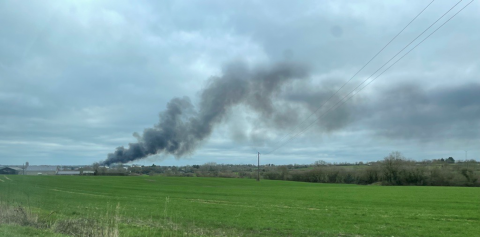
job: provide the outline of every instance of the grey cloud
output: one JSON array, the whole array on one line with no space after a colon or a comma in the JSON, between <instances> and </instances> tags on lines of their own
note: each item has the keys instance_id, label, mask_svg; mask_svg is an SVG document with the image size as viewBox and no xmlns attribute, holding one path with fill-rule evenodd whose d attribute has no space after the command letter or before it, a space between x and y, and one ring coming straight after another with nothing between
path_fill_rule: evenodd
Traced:
<instances>
[{"instance_id":1,"label":"grey cloud","mask_svg":"<svg viewBox=\"0 0 480 237\"><path fill-rule=\"evenodd\" d=\"M133 131L140 131L158 121L158 111L165 110L169 99L185 95L190 97L199 118L210 119L215 126L225 124L240 145L251 144L265 148L274 146L279 138L288 134L341 84L356 72L369 58L430 1L401 2L341 1L201 1L146 1L124 2L115 1L69 2L64 1L22 2L0 1L0 129L2 150L0 163L16 163L30 156L31 163L42 152L43 161L54 163L85 163L101 159L114 147L127 144ZM354 133L360 136L342 138L347 147L338 146L351 156L365 146L357 146L359 140L371 139L373 146L386 140L406 143L420 139L437 142L448 136L455 143L465 138L478 139L476 101L465 95L477 93L474 85L460 89L464 85L478 81L480 54L478 25L480 4L475 2L453 20L373 84L376 90L368 89L315 124L303 138L293 141L290 147L315 146L307 141L321 141L324 147L329 146L330 139L323 139L327 131L330 137ZM209 76L220 74L222 64L236 58L243 58L249 63L247 69L224 69L236 70L250 80L262 77L262 70L269 72L271 68L259 64L287 59L308 64L309 77L334 80L334 84L312 84L307 80L288 80L280 82L258 81L254 88L239 81L234 85L240 95L244 86L249 92L237 102L227 103L226 115L231 108L239 123L224 116L210 117L200 109L209 96L195 95L206 83ZM353 80L352 85L365 78L453 3L435 1L429 9L368 67ZM402 92L381 92L402 82L414 82L415 89L406 89ZM203 132L216 140L229 140L228 133L220 134L204 125ZM232 145L225 150L216 142L217 149L205 144L208 149L233 153L237 146ZM41 147L30 142L39 140L58 145ZM200 148L196 158L206 162L209 158ZM224 113L222 107L206 106L209 110ZM72 149L66 150L59 149L63 145ZM442 150L443 146L430 149Z\"/></svg>"},{"instance_id":2,"label":"grey cloud","mask_svg":"<svg viewBox=\"0 0 480 237\"><path fill-rule=\"evenodd\" d=\"M417 84L412 84L397 86L381 93L365 106L362 115L371 129L379 135L393 139L397 138L404 139L416 139L426 141L431 141L454 138L458 139L465 138L478 138L480 134L480 90L480 84L474 83L446 88L441 87L439 88L426 89Z\"/></svg>"}]
</instances>

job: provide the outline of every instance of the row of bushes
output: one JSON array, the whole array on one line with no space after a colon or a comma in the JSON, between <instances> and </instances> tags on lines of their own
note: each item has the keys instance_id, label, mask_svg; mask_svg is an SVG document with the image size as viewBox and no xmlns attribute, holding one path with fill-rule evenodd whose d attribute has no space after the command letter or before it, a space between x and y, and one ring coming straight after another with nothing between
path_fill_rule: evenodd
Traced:
<instances>
[{"instance_id":1,"label":"row of bushes","mask_svg":"<svg viewBox=\"0 0 480 237\"><path fill-rule=\"evenodd\" d=\"M473 160L461 162L457 162L451 157L446 159L417 161L409 160L402 156L401 152L393 152L388 156L377 162L370 162L366 164L361 162L353 164L333 164L322 161L318 161L311 165L289 165L277 166L270 164L260 166L260 176L264 179L327 183L365 184L364 185L377 183L385 185L420 185L443 186L480 186L480 163ZM203 165L198 165L181 167L155 166L130 167L128 171L130 175L138 175L142 174L171 176L200 177L243 178L249 178L256 179L258 174L257 167L252 165L232 165L224 164L218 165L214 163L207 163Z\"/></svg>"},{"instance_id":2,"label":"row of bushes","mask_svg":"<svg viewBox=\"0 0 480 237\"><path fill-rule=\"evenodd\" d=\"M229 178L256 178L258 173L254 172L240 171L241 172L225 171L196 171L193 173L168 173L160 174L166 176L187 177L210 177ZM156 174L152 174L150 175L154 175Z\"/></svg>"},{"instance_id":3,"label":"row of bushes","mask_svg":"<svg viewBox=\"0 0 480 237\"><path fill-rule=\"evenodd\" d=\"M370 166L356 167L323 166L319 166L312 169L302 170L297 170L290 172L286 169L281 167L277 167L265 173L263 177L267 179L299 181L307 182L330 183L363 184L369 184L380 183L384 185L420 185L443 186L480 186L480 172L476 171L472 168L464 167L456 165L442 165L438 166L428 165L420 165L413 161L405 159L398 153L393 153L382 161Z\"/></svg>"}]
</instances>

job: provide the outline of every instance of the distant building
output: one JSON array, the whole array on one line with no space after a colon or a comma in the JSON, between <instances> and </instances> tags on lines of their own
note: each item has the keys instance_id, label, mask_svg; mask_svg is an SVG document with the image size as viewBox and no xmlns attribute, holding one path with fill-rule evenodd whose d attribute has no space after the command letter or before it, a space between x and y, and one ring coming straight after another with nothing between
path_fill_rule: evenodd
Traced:
<instances>
[{"instance_id":1,"label":"distant building","mask_svg":"<svg viewBox=\"0 0 480 237\"><path fill-rule=\"evenodd\" d=\"M94 175L95 173L95 171L86 171L86 170L82 172L82 175Z\"/></svg>"},{"instance_id":2,"label":"distant building","mask_svg":"<svg viewBox=\"0 0 480 237\"><path fill-rule=\"evenodd\" d=\"M3 175L9 174L9 175L13 174L17 174L19 173L16 169L9 167L0 167L0 174L5 174Z\"/></svg>"},{"instance_id":3,"label":"distant building","mask_svg":"<svg viewBox=\"0 0 480 237\"><path fill-rule=\"evenodd\" d=\"M29 166L25 169L24 174L27 175L56 175L56 174L58 170L58 166Z\"/></svg>"},{"instance_id":4,"label":"distant building","mask_svg":"<svg viewBox=\"0 0 480 237\"><path fill-rule=\"evenodd\" d=\"M17 171L18 174L22 174L24 169L25 168L18 167L14 167L10 166L9 168L11 168Z\"/></svg>"},{"instance_id":5,"label":"distant building","mask_svg":"<svg viewBox=\"0 0 480 237\"><path fill-rule=\"evenodd\" d=\"M55 175L80 175L80 171L57 171L57 174Z\"/></svg>"}]
</instances>

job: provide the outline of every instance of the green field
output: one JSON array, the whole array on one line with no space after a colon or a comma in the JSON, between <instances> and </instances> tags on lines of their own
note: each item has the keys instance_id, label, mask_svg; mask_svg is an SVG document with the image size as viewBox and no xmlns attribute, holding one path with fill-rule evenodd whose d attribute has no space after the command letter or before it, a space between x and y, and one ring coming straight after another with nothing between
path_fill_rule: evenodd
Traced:
<instances>
[{"instance_id":1,"label":"green field","mask_svg":"<svg viewBox=\"0 0 480 237\"><path fill-rule=\"evenodd\" d=\"M263 180L259 182L249 179L191 178L152 176L122 177L95 177L23 176L0 176L0 200L3 206L22 206L43 225L38 226L15 224L0 221L0 236L60 236L79 235L71 225L87 228L110 226L110 236L316 236L480 236L480 188L447 187L385 186L368 186L337 184L322 184ZM62 232L62 225L67 230Z\"/></svg>"}]
</instances>

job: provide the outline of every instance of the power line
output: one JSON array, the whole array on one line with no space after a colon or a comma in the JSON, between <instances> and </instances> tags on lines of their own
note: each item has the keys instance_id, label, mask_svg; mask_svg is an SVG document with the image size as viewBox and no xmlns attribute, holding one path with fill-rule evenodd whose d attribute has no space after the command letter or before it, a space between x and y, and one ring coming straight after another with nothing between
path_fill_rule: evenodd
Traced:
<instances>
[{"instance_id":1,"label":"power line","mask_svg":"<svg viewBox=\"0 0 480 237\"><path fill-rule=\"evenodd\" d=\"M309 116L293 129L294 131L296 130L307 121L314 115L316 115L319 110L324 106L342 89L359 73L374 59L392 42L414 21L436 0L432 0L429 4L416 15L402 30L398 33L382 48L362 67L346 82L338 89L323 103L312 113ZM288 137L288 133L287 135L283 136L280 140L282 140Z\"/></svg>"},{"instance_id":2,"label":"power line","mask_svg":"<svg viewBox=\"0 0 480 237\"><path fill-rule=\"evenodd\" d=\"M365 81L369 79L379 71L386 65L402 52L428 30L441 19L447 14L463 0L460 0L446 12L434 22L415 38L411 41L403 48L378 69L369 77L363 82L360 85L364 83ZM299 132L295 134L291 137L280 143L280 146L277 147L270 152L265 155L272 153L281 147L284 144L290 141L299 134L300 134L305 130L307 129L322 117L319 117L309 124L303 129ZM328 112L346 97L355 91L358 87L358 85L354 90L349 93L332 107L328 110L326 111ZM284 140L285 137L284 137L280 140ZM319 110L317 109L314 114ZM427 7L431 4L432 3L430 3ZM322 104L321 108L324 104ZM311 116L310 114L309 119ZM322 116L323 118L323 113Z\"/></svg>"},{"instance_id":3,"label":"power line","mask_svg":"<svg viewBox=\"0 0 480 237\"><path fill-rule=\"evenodd\" d=\"M431 25L411 42L398 53L383 65L369 77L361 83L353 90L344 97L328 110L315 120L302 130L294 135L289 139L285 142L281 143L281 144L271 151L265 154L266 155L270 154L274 152L280 148L285 144L290 141L297 136L308 130L309 126L310 127L320 119L324 117L329 112L334 110L342 105L365 88L371 83L392 67L398 62L411 52L442 27L463 10L475 0L471 1L462 8L438 27L421 41L417 44L388 67L373 79L366 84L366 85L356 92L354 91L357 89L375 74L382 68L392 60L406 48L417 39L422 35L436 23L455 7L463 0L461 0L458 2L444 14ZM356 93L350 96L348 96L354 92Z\"/></svg>"},{"instance_id":4,"label":"power line","mask_svg":"<svg viewBox=\"0 0 480 237\"><path fill-rule=\"evenodd\" d=\"M385 72L395 65L396 63L402 59L412 51L418 46L421 44L432 35L436 32L453 18L463 10L475 0L472 0L448 19L441 25L438 27L431 33L427 36L401 57L398 59L391 65L370 81L363 87L353 95L350 98L357 94L370 84L379 77ZM355 90L362 84L366 82L369 79L367 79L354 89Z\"/></svg>"}]
</instances>

